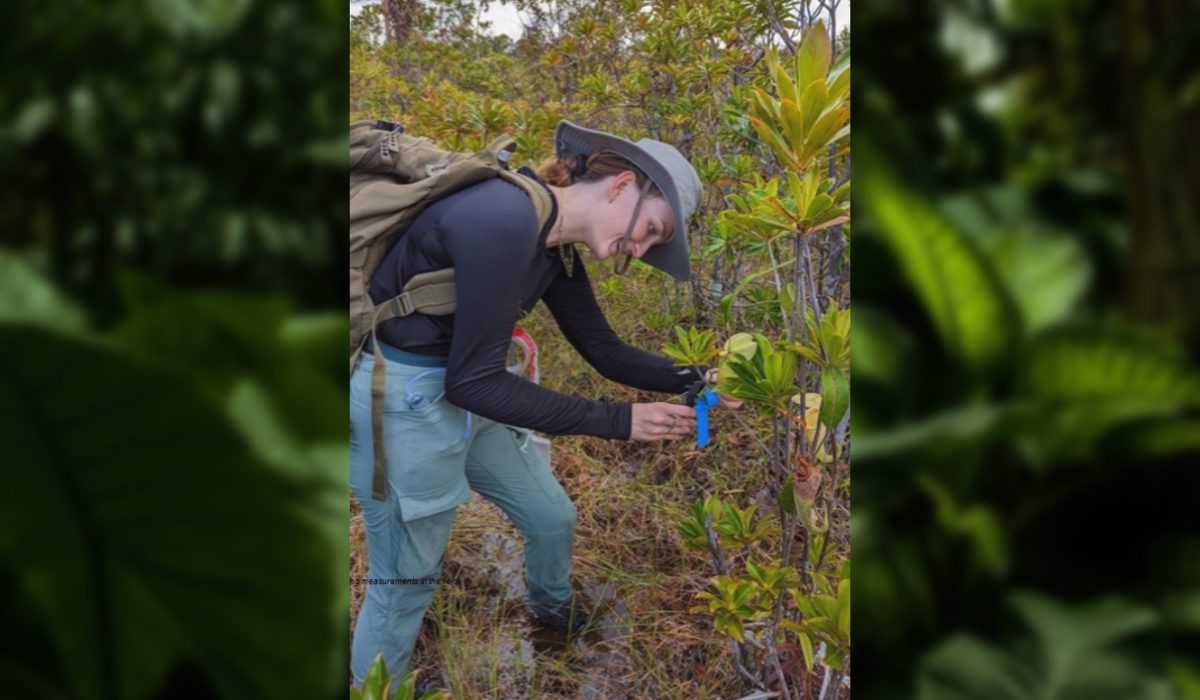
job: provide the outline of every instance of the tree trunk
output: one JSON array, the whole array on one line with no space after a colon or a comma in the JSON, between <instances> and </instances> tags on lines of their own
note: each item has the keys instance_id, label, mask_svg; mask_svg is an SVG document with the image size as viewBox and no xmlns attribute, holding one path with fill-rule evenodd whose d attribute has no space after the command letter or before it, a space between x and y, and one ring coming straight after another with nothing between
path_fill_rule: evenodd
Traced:
<instances>
[{"instance_id":1,"label":"tree trunk","mask_svg":"<svg viewBox=\"0 0 1200 700\"><path fill-rule=\"evenodd\" d=\"M388 43L394 43L400 45L406 42L416 18L419 0L383 0L382 6L385 25L386 39Z\"/></svg>"},{"instance_id":2,"label":"tree trunk","mask_svg":"<svg viewBox=\"0 0 1200 700\"><path fill-rule=\"evenodd\" d=\"M1194 74L1195 51L1183 43L1196 41L1197 28L1190 15L1200 8L1198 0L1123 0L1123 81L1125 110L1123 129L1125 159L1129 168L1128 191L1131 225L1128 277L1124 301L1126 309L1134 318L1166 325L1179 332L1195 353L1200 351L1200 255L1200 194L1200 141L1195 138L1195 126L1200 123L1200 101L1181 99L1181 93Z\"/></svg>"}]
</instances>

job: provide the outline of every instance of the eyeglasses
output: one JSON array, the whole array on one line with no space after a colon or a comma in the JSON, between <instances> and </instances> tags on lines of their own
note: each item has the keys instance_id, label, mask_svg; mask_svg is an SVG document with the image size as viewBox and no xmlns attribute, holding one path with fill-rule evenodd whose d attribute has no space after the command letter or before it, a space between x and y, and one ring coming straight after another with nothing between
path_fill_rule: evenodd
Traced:
<instances>
[{"instance_id":1,"label":"eyeglasses","mask_svg":"<svg viewBox=\"0 0 1200 700\"><path fill-rule=\"evenodd\" d=\"M642 204L649 189L652 184L651 179L647 178L641 189L632 217L625 233L622 245L622 250L629 250L633 230L637 222ZM618 275L624 275L631 264L633 256L627 253L622 262L620 259L614 260L614 273Z\"/></svg>"}]
</instances>

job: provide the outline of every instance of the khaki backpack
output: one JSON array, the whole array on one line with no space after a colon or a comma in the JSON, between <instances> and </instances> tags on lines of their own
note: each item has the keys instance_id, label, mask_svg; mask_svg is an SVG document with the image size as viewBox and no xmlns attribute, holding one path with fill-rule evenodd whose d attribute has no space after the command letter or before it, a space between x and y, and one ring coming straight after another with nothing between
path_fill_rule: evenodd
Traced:
<instances>
[{"instance_id":1,"label":"khaki backpack","mask_svg":"<svg viewBox=\"0 0 1200 700\"><path fill-rule=\"evenodd\" d=\"M406 135L401 125L384 121L360 121L350 125L350 368L351 374L369 334L374 344L377 325L387 320L417 312L432 315L447 315L455 312L454 272L453 268L416 275L406 283L400 295L376 306L368 294L370 281L383 259L422 211L439 199L496 176L523 189L533 200L541 230L547 224L553 207L549 193L539 182L508 170L508 160L515 148L515 140L504 135L476 154L441 151L430 139ZM382 356L377 350L372 379L372 425L375 460L373 499L386 501L386 464L382 441L382 407L386 378Z\"/></svg>"}]
</instances>

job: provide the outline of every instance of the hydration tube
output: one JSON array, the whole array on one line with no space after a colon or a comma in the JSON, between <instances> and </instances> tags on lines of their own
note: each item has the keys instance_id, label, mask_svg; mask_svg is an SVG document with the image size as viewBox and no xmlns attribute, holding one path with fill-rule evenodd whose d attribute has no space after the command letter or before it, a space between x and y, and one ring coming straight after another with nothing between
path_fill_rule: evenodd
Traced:
<instances>
[{"instance_id":1,"label":"hydration tube","mask_svg":"<svg viewBox=\"0 0 1200 700\"><path fill-rule=\"evenodd\" d=\"M531 379L536 384L540 382L540 376L537 354L537 347L532 338L525 330L513 330L513 341L522 347L525 352L525 356L521 363L507 368L510 372L519 373L529 366ZM412 390L413 384L424 377L434 374L446 374L446 368L435 368L420 373L410 379L405 386L406 399L410 408L416 410L421 410L430 406L432 402L441 399L445 392L431 400L421 392ZM472 414L468 410L465 430L463 436L464 440L469 439L470 435Z\"/></svg>"},{"instance_id":2,"label":"hydration tube","mask_svg":"<svg viewBox=\"0 0 1200 700\"><path fill-rule=\"evenodd\" d=\"M530 334L523 330L518 329L513 331L513 342L524 349L524 357L520 363L507 367L510 372L519 374L528 367L530 368L530 380L536 384L540 384L540 371L538 361L538 349Z\"/></svg>"},{"instance_id":3,"label":"hydration tube","mask_svg":"<svg viewBox=\"0 0 1200 700\"><path fill-rule=\"evenodd\" d=\"M540 373L537 347L531 336L525 330L513 330L513 342L521 346L524 351L525 355L521 362L507 368L510 372L519 373L530 367L530 379L536 384L540 382ZM415 410L421 410L428 407L434 401L441 399L445 392L431 400L426 397L422 392L412 390L413 384L424 377L434 374L446 374L446 368L435 368L420 373L410 379L405 386L406 397L409 407ZM466 425L463 436L464 440L469 439L470 435L472 414L468 410Z\"/></svg>"},{"instance_id":4,"label":"hydration tube","mask_svg":"<svg viewBox=\"0 0 1200 700\"><path fill-rule=\"evenodd\" d=\"M520 375L527 367L529 370L529 379L535 384L540 384L540 370L538 362L538 349L530 334L524 330L514 329L512 336L512 343L522 348L524 352L524 356L519 363L507 367L508 371ZM528 448L532 443L537 454L544 463L549 464L551 460L551 442L546 438L536 434L531 430L523 429L525 437L519 448L522 453L528 453Z\"/></svg>"},{"instance_id":5,"label":"hydration tube","mask_svg":"<svg viewBox=\"0 0 1200 700\"><path fill-rule=\"evenodd\" d=\"M412 385L419 380L431 374L446 373L446 368L435 368L420 373L409 380L405 387L406 398L410 408L417 410L422 410L433 403L420 392L412 390ZM464 440L469 439L471 428L471 413L467 412L466 426L463 437ZM445 392L440 395L432 400L435 401L441 399Z\"/></svg>"}]
</instances>

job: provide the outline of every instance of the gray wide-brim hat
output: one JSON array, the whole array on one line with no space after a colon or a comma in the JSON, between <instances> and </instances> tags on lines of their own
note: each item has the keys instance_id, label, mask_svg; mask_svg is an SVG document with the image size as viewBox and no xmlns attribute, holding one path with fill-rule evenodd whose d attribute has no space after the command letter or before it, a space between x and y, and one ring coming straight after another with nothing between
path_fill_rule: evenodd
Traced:
<instances>
[{"instance_id":1,"label":"gray wide-brim hat","mask_svg":"<svg viewBox=\"0 0 1200 700\"><path fill-rule=\"evenodd\" d=\"M667 273L679 281L688 281L690 274L690 262L687 240L687 221L696 210L702 194L702 186L696 171L675 147L653 139L645 138L635 143L623 138L598 131L583 128L564 120L559 123L556 132L556 156L561 159L570 159L605 151L613 152L624 157L643 170L664 195L672 211L675 229L673 236L667 243L652 246L643 254L642 261Z\"/></svg>"}]
</instances>

